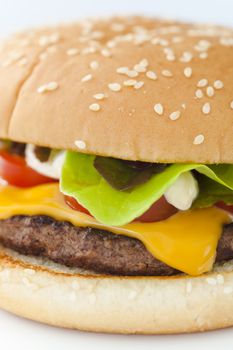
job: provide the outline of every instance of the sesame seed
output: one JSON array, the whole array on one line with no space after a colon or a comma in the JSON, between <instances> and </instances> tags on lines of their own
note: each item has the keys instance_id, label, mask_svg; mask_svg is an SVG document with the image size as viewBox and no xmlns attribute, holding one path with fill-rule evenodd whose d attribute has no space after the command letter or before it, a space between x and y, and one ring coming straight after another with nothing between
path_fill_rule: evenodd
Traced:
<instances>
[{"instance_id":1,"label":"sesame seed","mask_svg":"<svg viewBox=\"0 0 233 350\"><path fill-rule=\"evenodd\" d=\"M52 35L48 36L44 35L40 37L38 42L41 47L46 46L50 44L53 44L57 43L60 39L60 37L59 33L53 33Z\"/></svg>"},{"instance_id":2,"label":"sesame seed","mask_svg":"<svg viewBox=\"0 0 233 350\"><path fill-rule=\"evenodd\" d=\"M194 47L195 50L201 52L205 52L208 48L197 45Z\"/></svg>"},{"instance_id":3,"label":"sesame seed","mask_svg":"<svg viewBox=\"0 0 233 350\"><path fill-rule=\"evenodd\" d=\"M203 87L207 86L208 82L208 80L206 79L202 79L198 82L197 87Z\"/></svg>"},{"instance_id":4,"label":"sesame seed","mask_svg":"<svg viewBox=\"0 0 233 350\"><path fill-rule=\"evenodd\" d=\"M160 39L159 45L160 44L162 46L168 46L169 44L168 40L164 39Z\"/></svg>"},{"instance_id":5,"label":"sesame seed","mask_svg":"<svg viewBox=\"0 0 233 350\"><path fill-rule=\"evenodd\" d=\"M155 104L154 107L154 111L159 115L163 115L164 109L162 105L163 104L157 103L159 104Z\"/></svg>"},{"instance_id":6,"label":"sesame seed","mask_svg":"<svg viewBox=\"0 0 233 350\"><path fill-rule=\"evenodd\" d=\"M200 97L201 99L204 95L201 89L197 89L195 93L195 96L200 99Z\"/></svg>"},{"instance_id":7,"label":"sesame seed","mask_svg":"<svg viewBox=\"0 0 233 350\"><path fill-rule=\"evenodd\" d=\"M83 48L81 51L82 56L83 55L87 55L93 53L94 53L98 50L94 47L85 47L87 48Z\"/></svg>"},{"instance_id":8,"label":"sesame seed","mask_svg":"<svg viewBox=\"0 0 233 350\"><path fill-rule=\"evenodd\" d=\"M214 83L214 88L218 90L218 89L222 89L224 86L223 82L219 80L216 80Z\"/></svg>"},{"instance_id":9,"label":"sesame seed","mask_svg":"<svg viewBox=\"0 0 233 350\"><path fill-rule=\"evenodd\" d=\"M134 70L129 70L126 74L128 77L133 78L137 77L138 76L138 72Z\"/></svg>"},{"instance_id":10,"label":"sesame seed","mask_svg":"<svg viewBox=\"0 0 233 350\"><path fill-rule=\"evenodd\" d=\"M142 73L146 72L146 67L143 66L139 64L138 64L134 66L134 70L138 72L138 73Z\"/></svg>"},{"instance_id":11,"label":"sesame seed","mask_svg":"<svg viewBox=\"0 0 233 350\"><path fill-rule=\"evenodd\" d=\"M97 61L94 61L90 62L90 68L94 70L98 69L99 67L99 63Z\"/></svg>"},{"instance_id":12,"label":"sesame seed","mask_svg":"<svg viewBox=\"0 0 233 350\"><path fill-rule=\"evenodd\" d=\"M180 106L184 109L186 109L186 104L184 103Z\"/></svg>"},{"instance_id":13,"label":"sesame seed","mask_svg":"<svg viewBox=\"0 0 233 350\"><path fill-rule=\"evenodd\" d=\"M106 57L107 58L112 56L111 52L107 49L102 49L101 52L102 56Z\"/></svg>"},{"instance_id":14,"label":"sesame seed","mask_svg":"<svg viewBox=\"0 0 233 350\"><path fill-rule=\"evenodd\" d=\"M81 81L83 82L87 82L91 80L92 78L92 74L88 74L82 78Z\"/></svg>"},{"instance_id":15,"label":"sesame seed","mask_svg":"<svg viewBox=\"0 0 233 350\"><path fill-rule=\"evenodd\" d=\"M177 43L181 43L183 40L183 38L178 36L176 36L172 38L172 42L176 44Z\"/></svg>"},{"instance_id":16,"label":"sesame seed","mask_svg":"<svg viewBox=\"0 0 233 350\"><path fill-rule=\"evenodd\" d=\"M200 40L198 43L197 48L198 46L199 50L205 50L209 48L210 46L211 48L211 43L207 40Z\"/></svg>"},{"instance_id":17,"label":"sesame seed","mask_svg":"<svg viewBox=\"0 0 233 350\"><path fill-rule=\"evenodd\" d=\"M230 106L231 109L233 109L233 101L231 101Z\"/></svg>"},{"instance_id":18,"label":"sesame seed","mask_svg":"<svg viewBox=\"0 0 233 350\"><path fill-rule=\"evenodd\" d=\"M111 40L107 42L107 46L108 48L112 48L116 47L116 42L113 40Z\"/></svg>"},{"instance_id":19,"label":"sesame seed","mask_svg":"<svg viewBox=\"0 0 233 350\"><path fill-rule=\"evenodd\" d=\"M100 105L98 103L94 103L90 105L89 108L90 110L96 112L100 110Z\"/></svg>"},{"instance_id":20,"label":"sesame seed","mask_svg":"<svg viewBox=\"0 0 233 350\"><path fill-rule=\"evenodd\" d=\"M172 77L173 75L171 71L169 70L163 70L162 73L163 76L166 77Z\"/></svg>"},{"instance_id":21,"label":"sesame seed","mask_svg":"<svg viewBox=\"0 0 233 350\"><path fill-rule=\"evenodd\" d=\"M175 61L176 58L174 54L172 53L168 53L166 56L166 58L167 60L172 62Z\"/></svg>"},{"instance_id":22,"label":"sesame seed","mask_svg":"<svg viewBox=\"0 0 233 350\"><path fill-rule=\"evenodd\" d=\"M151 79L152 80L156 80L157 78L157 74L155 72L151 71L147 71L146 74L147 78Z\"/></svg>"},{"instance_id":23,"label":"sesame seed","mask_svg":"<svg viewBox=\"0 0 233 350\"><path fill-rule=\"evenodd\" d=\"M174 55L173 49L169 48L170 47L165 47L163 50L165 54L170 55L168 54Z\"/></svg>"},{"instance_id":24,"label":"sesame seed","mask_svg":"<svg viewBox=\"0 0 233 350\"><path fill-rule=\"evenodd\" d=\"M174 121L180 118L181 114L181 112L180 111L176 111L172 113L171 113L169 117L172 121Z\"/></svg>"},{"instance_id":25,"label":"sesame seed","mask_svg":"<svg viewBox=\"0 0 233 350\"><path fill-rule=\"evenodd\" d=\"M68 56L74 56L78 54L79 52L80 51L76 48L71 48L67 50L66 53Z\"/></svg>"},{"instance_id":26,"label":"sesame seed","mask_svg":"<svg viewBox=\"0 0 233 350\"><path fill-rule=\"evenodd\" d=\"M184 52L180 59L181 62L186 63L191 61L193 57L193 54L190 52Z\"/></svg>"},{"instance_id":27,"label":"sesame seed","mask_svg":"<svg viewBox=\"0 0 233 350\"><path fill-rule=\"evenodd\" d=\"M139 65L144 67L148 67L149 63L147 59L142 59L139 64Z\"/></svg>"},{"instance_id":28,"label":"sesame seed","mask_svg":"<svg viewBox=\"0 0 233 350\"><path fill-rule=\"evenodd\" d=\"M91 33L91 38L94 39L101 39L106 35L101 31L95 31Z\"/></svg>"},{"instance_id":29,"label":"sesame seed","mask_svg":"<svg viewBox=\"0 0 233 350\"><path fill-rule=\"evenodd\" d=\"M76 147L82 150L86 149L86 143L84 141L80 140L77 140L73 143L75 143Z\"/></svg>"},{"instance_id":30,"label":"sesame seed","mask_svg":"<svg viewBox=\"0 0 233 350\"><path fill-rule=\"evenodd\" d=\"M211 107L209 103L205 103L202 108L202 112L206 115L210 113L211 111Z\"/></svg>"},{"instance_id":31,"label":"sesame seed","mask_svg":"<svg viewBox=\"0 0 233 350\"><path fill-rule=\"evenodd\" d=\"M129 68L127 67L121 67L117 68L117 73L122 74L127 74L129 70Z\"/></svg>"},{"instance_id":32,"label":"sesame seed","mask_svg":"<svg viewBox=\"0 0 233 350\"><path fill-rule=\"evenodd\" d=\"M160 41L160 38L156 37L152 39L151 42L152 45L158 45Z\"/></svg>"},{"instance_id":33,"label":"sesame seed","mask_svg":"<svg viewBox=\"0 0 233 350\"><path fill-rule=\"evenodd\" d=\"M207 96L212 97L214 96L215 92L213 87L212 86L208 86L206 90Z\"/></svg>"},{"instance_id":34,"label":"sesame seed","mask_svg":"<svg viewBox=\"0 0 233 350\"><path fill-rule=\"evenodd\" d=\"M208 53L206 52L201 52L199 55L200 59L204 59L208 58Z\"/></svg>"},{"instance_id":35,"label":"sesame seed","mask_svg":"<svg viewBox=\"0 0 233 350\"><path fill-rule=\"evenodd\" d=\"M56 90L58 87L59 86L57 82L50 82L41 86L37 89L37 92L40 93L50 92Z\"/></svg>"},{"instance_id":36,"label":"sesame seed","mask_svg":"<svg viewBox=\"0 0 233 350\"><path fill-rule=\"evenodd\" d=\"M137 81L135 85L134 83L134 88L137 90L144 86L144 82L142 81Z\"/></svg>"},{"instance_id":37,"label":"sesame seed","mask_svg":"<svg viewBox=\"0 0 233 350\"><path fill-rule=\"evenodd\" d=\"M107 96L103 93L97 93L99 94L95 94L93 97L98 100L101 100L105 98Z\"/></svg>"},{"instance_id":38,"label":"sesame seed","mask_svg":"<svg viewBox=\"0 0 233 350\"><path fill-rule=\"evenodd\" d=\"M192 68L190 67L186 67L184 70L184 74L186 78L190 78L192 75Z\"/></svg>"},{"instance_id":39,"label":"sesame seed","mask_svg":"<svg viewBox=\"0 0 233 350\"><path fill-rule=\"evenodd\" d=\"M111 91L118 92L121 90L121 85L118 83L110 83L108 86Z\"/></svg>"},{"instance_id":40,"label":"sesame seed","mask_svg":"<svg viewBox=\"0 0 233 350\"><path fill-rule=\"evenodd\" d=\"M194 139L193 144L195 145L199 145L203 143L204 141L204 136L201 134L197 135Z\"/></svg>"},{"instance_id":41,"label":"sesame seed","mask_svg":"<svg viewBox=\"0 0 233 350\"><path fill-rule=\"evenodd\" d=\"M223 292L224 294L228 295L232 293L233 293L233 288L229 286L230 287L224 287Z\"/></svg>"},{"instance_id":42,"label":"sesame seed","mask_svg":"<svg viewBox=\"0 0 233 350\"><path fill-rule=\"evenodd\" d=\"M129 80L124 81L124 86L129 86L127 87L136 86L134 85L138 82L137 81L133 79L129 79Z\"/></svg>"},{"instance_id":43,"label":"sesame seed","mask_svg":"<svg viewBox=\"0 0 233 350\"><path fill-rule=\"evenodd\" d=\"M230 47L233 46L233 38L231 37L229 38L223 37L221 38L220 39L220 44L224 46Z\"/></svg>"}]
</instances>

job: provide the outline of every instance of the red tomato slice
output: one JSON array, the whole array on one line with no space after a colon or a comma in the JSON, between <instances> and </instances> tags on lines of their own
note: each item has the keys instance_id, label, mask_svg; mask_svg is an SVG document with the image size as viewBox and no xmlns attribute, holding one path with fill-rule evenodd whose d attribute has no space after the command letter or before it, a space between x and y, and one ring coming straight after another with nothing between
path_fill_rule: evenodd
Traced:
<instances>
[{"instance_id":1,"label":"red tomato slice","mask_svg":"<svg viewBox=\"0 0 233 350\"><path fill-rule=\"evenodd\" d=\"M65 200L66 204L70 206L72 209L82 212L86 214L91 215L88 210L83 207L77 202L75 198L69 196L65 196Z\"/></svg>"},{"instance_id":2,"label":"red tomato slice","mask_svg":"<svg viewBox=\"0 0 233 350\"><path fill-rule=\"evenodd\" d=\"M152 205L150 209L141 216L134 221L147 222L152 222L164 220L166 219L177 212L178 210L167 202L165 198L164 196ZM88 210L81 206L73 197L65 196L65 201L72 209L77 210L86 214L91 215Z\"/></svg>"},{"instance_id":3,"label":"red tomato slice","mask_svg":"<svg viewBox=\"0 0 233 350\"><path fill-rule=\"evenodd\" d=\"M232 214L233 214L233 205L228 205L223 202L218 202L216 205L216 206L229 212Z\"/></svg>"},{"instance_id":4,"label":"red tomato slice","mask_svg":"<svg viewBox=\"0 0 233 350\"><path fill-rule=\"evenodd\" d=\"M142 215L135 220L135 221L146 222L152 222L161 221L166 219L171 216L177 212L178 212L178 209L168 203L164 196L157 201Z\"/></svg>"},{"instance_id":5,"label":"red tomato slice","mask_svg":"<svg viewBox=\"0 0 233 350\"><path fill-rule=\"evenodd\" d=\"M31 187L42 184L43 184L55 181L48 177L42 175L37 172L28 166L23 158L17 155L13 155L3 151L0 151L0 177L4 180L10 185L21 187Z\"/></svg>"}]
</instances>

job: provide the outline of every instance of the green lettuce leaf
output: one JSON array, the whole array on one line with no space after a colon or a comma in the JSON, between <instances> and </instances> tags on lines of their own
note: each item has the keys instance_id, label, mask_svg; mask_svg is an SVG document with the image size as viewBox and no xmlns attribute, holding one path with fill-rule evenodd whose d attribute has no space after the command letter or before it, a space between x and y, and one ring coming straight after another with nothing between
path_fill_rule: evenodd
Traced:
<instances>
[{"instance_id":1,"label":"green lettuce leaf","mask_svg":"<svg viewBox=\"0 0 233 350\"><path fill-rule=\"evenodd\" d=\"M195 164L174 164L169 166L162 172L158 174L154 174L148 181L128 191L120 191L112 188L94 167L95 156L77 153L78 152L67 152L62 171L60 186L63 193L73 197L93 215L98 221L107 225L121 226L132 221L147 211L155 201L157 201L176 180L181 174L194 169L233 191L233 166L224 165L210 166Z\"/></svg>"},{"instance_id":2,"label":"green lettuce leaf","mask_svg":"<svg viewBox=\"0 0 233 350\"><path fill-rule=\"evenodd\" d=\"M149 179L146 183L138 186L130 191L119 191L111 187L97 171L94 166L94 162L95 156L87 155L74 152L67 152L63 167L60 185L61 191L67 195L74 197L81 205L88 209L91 214L99 221L108 225L120 226L132 221L149 209L152 204L161 197L164 193L176 180L180 174L193 169L193 165L189 165L175 164L167 167L162 173L156 174Z\"/></svg>"},{"instance_id":3,"label":"green lettuce leaf","mask_svg":"<svg viewBox=\"0 0 233 350\"><path fill-rule=\"evenodd\" d=\"M208 165L210 166L204 165L199 165L196 169L198 172L206 176L231 190L233 190L233 165L229 164L225 165L226 164L223 164L219 165Z\"/></svg>"},{"instance_id":4,"label":"green lettuce leaf","mask_svg":"<svg viewBox=\"0 0 233 350\"><path fill-rule=\"evenodd\" d=\"M193 204L193 208L201 208L213 206L217 202L221 201L228 205L232 205L233 203L233 191L226 187L204 176L198 176L197 181L198 179L199 189L199 194Z\"/></svg>"}]
</instances>

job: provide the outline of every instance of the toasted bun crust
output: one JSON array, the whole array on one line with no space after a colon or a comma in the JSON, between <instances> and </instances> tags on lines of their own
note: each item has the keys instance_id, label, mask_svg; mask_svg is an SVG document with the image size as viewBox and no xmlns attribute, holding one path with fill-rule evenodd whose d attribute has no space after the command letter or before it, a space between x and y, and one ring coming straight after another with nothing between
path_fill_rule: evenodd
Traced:
<instances>
[{"instance_id":1,"label":"toasted bun crust","mask_svg":"<svg viewBox=\"0 0 233 350\"><path fill-rule=\"evenodd\" d=\"M212 26L190 25L136 17L137 18L111 18L107 20L87 21L67 26L28 31L15 36L4 43L0 51L0 137L45 146L68 149L126 159L156 162L176 162L233 163L233 78L233 30ZM93 97L97 94L105 94L97 96L99 100Z\"/></svg>"},{"instance_id":2,"label":"toasted bun crust","mask_svg":"<svg viewBox=\"0 0 233 350\"><path fill-rule=\"evenodd\" d=\"M166 278L150 277L119 277L94 275L83 271L66 268L44 260L24 257L5 249L0 248L0 307L21 316L51 325L89 331L115 333L159 334L203 331L232 326L233 322L233 262L215 269L213 273L195 278L182 276Z\"/></svg>"}]
</instances>

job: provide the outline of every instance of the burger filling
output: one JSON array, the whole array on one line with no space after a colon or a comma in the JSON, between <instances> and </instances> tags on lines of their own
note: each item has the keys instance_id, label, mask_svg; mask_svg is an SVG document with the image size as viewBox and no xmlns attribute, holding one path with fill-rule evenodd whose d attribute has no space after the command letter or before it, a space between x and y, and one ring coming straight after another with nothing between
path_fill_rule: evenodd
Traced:
<instances>
[{"instance_id":1,"label":"burger filling","mask_svg":"<svg viewBox=\"0 0 233 350\"><path fill-rule=\"evenodd\" d=\"M5 246L16 250L24 254L47 257L52 260L66 265L93 270L97 272L124 275L172 275L182 272L192 275L198 275L210 271L215 263L233 259L233 226L231 218L233 211L233 165L173 164L162 164L123 160L58 150L6 141L2 141L0 156L0 242Z\"/></svg>"}]
</instances>

